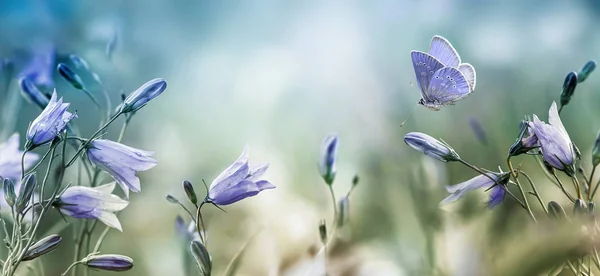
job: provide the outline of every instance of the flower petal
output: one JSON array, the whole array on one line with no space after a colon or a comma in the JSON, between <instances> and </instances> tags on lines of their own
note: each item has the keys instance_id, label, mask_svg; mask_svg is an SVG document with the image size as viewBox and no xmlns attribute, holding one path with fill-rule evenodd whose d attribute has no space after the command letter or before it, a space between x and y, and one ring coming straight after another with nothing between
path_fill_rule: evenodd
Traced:
<instances>
[{"instance_id":1,"label":"flower petal","mask_svg":"<svg viewBox=\"0 0 600 276\"><path fill-rule=\"evenodd\" d=\"M217 205L226 205L234 203L238 201L257 194L261 191L256 184L252 181L244 180L231 187L227 189L222 190L217 193L209 194L210 199Z\"/></svg>"}]
</instances>

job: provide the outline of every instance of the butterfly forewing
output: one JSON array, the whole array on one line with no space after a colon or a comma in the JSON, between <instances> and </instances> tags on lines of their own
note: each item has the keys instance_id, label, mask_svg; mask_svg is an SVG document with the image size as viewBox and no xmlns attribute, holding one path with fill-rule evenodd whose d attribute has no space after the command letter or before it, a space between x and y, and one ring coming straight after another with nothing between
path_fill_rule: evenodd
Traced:
<instances>
[{"instance_id":1,"label":"butterfly forewing","mask_svg":"<svg viewBox=\"0 0 600 276\"><path fill-rule=\"evenodd\" d=\"M476 73L474 68L471 64L467 63L461 63L458 68L459 70L463 75L469 84L471 88L471 92L475 90L476 78Z\"/></svg>"},{"instance_id":2,"label":"butterfly forewing","mask_svg":"<svg viewBox=\"0 0 600 276\"><path fill-rule=\"evenodd\" d=\"M440 36L434 36L431 42L429 54L437 59L446 67L458 67L461 62L460 58L457 52L453 47L448 40Z\"/></svg>"},{"instance_id":3,"label":"butterfly forewing","mask_svg":"<svg viewBox=\"0 0 600 276\"><path fill-rule=\"evenodd\" d=\"M436 71L444 67L441 63L433 57L426 53L418 51L412 51L411 54L414 69L416 77L417 84L419 87L422 95L425 100L427 99L425 91L428 89L430 81L433 77Z\"/></svg>"},{"instance_id":4,"label":"butterfly forewing","mask_svg":"<svg viewBox=\"0 0 600 276\"><path fill-rule=\"evenodd\" d=\"M472 92L467 81L462 73L458 69L450 67L444 67L436 72L430 82L427 90L426 91L428 103L439 105L444 105L451 104L456 101L465 97Z\"/></svg>"}]
</instances>

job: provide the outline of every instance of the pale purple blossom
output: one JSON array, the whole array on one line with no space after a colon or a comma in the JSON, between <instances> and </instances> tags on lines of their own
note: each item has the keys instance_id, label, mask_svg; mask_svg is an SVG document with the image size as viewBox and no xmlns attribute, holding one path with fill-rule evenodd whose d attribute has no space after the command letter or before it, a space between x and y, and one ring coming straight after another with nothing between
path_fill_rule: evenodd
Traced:
<instances>
[{"instance_id":1,"label":"pale purple blossom","mask_svg":"<svg viewBox=\"0 0 600 276\"><path fill-rule=\"evenodd\" d=\"M77 114L66 111L70 104L68 103L63 103L62 98L57 100L57 95L55 89L48 104L42 112L31 124L27 133L28 144L33 147L47 143L53 140L59 133L65 129L70 120L77 117Z\"/></svg>"},{"instance_id":2,"label":"pale purple blossom","mask_svg":"<svg viewBox=\"0 0 600 276\"><path fill-rule=\"evenodd\" d=\"M166 81L161 78L157 78L147 82L129 95L124 101L122 111L125 112L134 112L145 106L148 102L152 100L158 96L166 89L167 85Z\"/></svg>"},{"instance_id":3,"label":"pale purple blossom","mask_svg":"<svg viewBox=\"0 0 600 276\"><path fill-rule=\"evenodd\" d=\"M574 146L566 130L563 125L559 116L557 106L555 102L553 102L549 111L549 125L543 122L535 115L533 115L533 122L529 124L537 138L540 149L543 155L544 161L556 169L561 170L570 175L574 175L574 165L576 157Z\"/></svg>"},{"instance_id":4,"label":"pale purple blossom","mask_svg":"<svg viewBox=\"0 0 600 276\"><path fill-rule=\"evenodd\" d=\"M206 201L218 205L228 205L249 197L254 196L266 189L272 189L276 187L268 181L260 179L268 168L269 164L266 164L250 167L248 163L248 148L245 147L240 157L231 165L215 178L215 180L211 183Z\"/></svg>"},{"instance_id":5,"label":"pale purple blossom","mask_svg":"<svg viewBox=\"0 0 600 276\"><path fill-rule=\"evenodd\" d=\"M115 182L96 187L74 186L67 188L57 201L53 204L64 214L79 219L97 219L109 226L122 232L121 224L114 212L121 211L128 205L128 201L122 199L112 193L115 186Z\"/></svg>"},{"instance_id":6,"label":"pale purple blossom","mask_svg":"<svg viewBox=\"0 0 600 276\"><path fill-rule=\"evenodd\" d=\"M446 190L451 194L439 203L443 205L454 202L460 199L470 191L481 189L486 189L491 188L487 205L489 208L493 208L502 202L505 196L505 186L509 179L509 173L488 173L485 175L479 175L471 179L456 185L446 187Z\"/></svg>"},{"instance_id":7,"label":"pale purple blossom","mask_svg":"<svg viewBox=\"0 0 600 276\"><path fill-rule=\"evenodd\" d=\"M321 151L321 155L319 161L319 170L321 175L327 184L330 185L332 184L335 178L336 173L336 169L338 150L338 137L335 135L329 135L323 142Z\"/></svg>"},{"instance_id":8,"label":"pale purple blossom","mask_svg":"<svg viewBox=\"0 0 600 276\"><path fill-rule=\"evenodd\" d=\"M414 149L423 153L428 156L432 157L443 162L454 161L460 160L459 155L448 145L426 134L418 132L410 132L405 135L404 138L405 143L410 146Z\"/></svg>"},{"instance_id":9,"label":"pale purple blossom","mask_svg":"<svg viewBox=\"0 0 600 276\"><path fill-rule=\"evenodd\" d=\"M140 150L109 140L98 139L93 141L87 151L88 156L90 161L98 167L108 173L119 185L128 199L130 190L137 193L141 191L140 179L135 175L140 171L145 171L150 169L158 164L156 160L150 157L155 153L148 151Z\"/></svg>"}]
</instances>

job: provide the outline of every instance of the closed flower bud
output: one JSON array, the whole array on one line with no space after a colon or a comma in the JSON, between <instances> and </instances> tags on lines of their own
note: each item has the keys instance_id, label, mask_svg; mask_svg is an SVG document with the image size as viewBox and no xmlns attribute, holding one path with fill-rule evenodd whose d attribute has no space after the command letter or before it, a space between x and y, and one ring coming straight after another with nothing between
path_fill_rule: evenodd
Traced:
<instances>
[{"instance_id":1,"label":"closed flower bud","mask_svg":"<svg viewBox=\"0 0 600 276\"><path fill-rule=\"evenodd\" d=\"M523 120L520 124L520 131L518 136L514 144L509 148L508 156L515 156L526 153L533 149L537 147L538 140L530 126L530 122Z\"/></svg>"},{"instance_id":2,"label":"closed flower bud","mask_svg":"<svg viewBox=\"0 0 600 276\"><path fill-rule=\"evenodd\" d=\"M22 93L28 102L34 103L39 107L43 109L48 105L50 99L45 94L40 91L33 81L27 78L24 78L19 81L19 84L23 93Z\"/></svg>"},{"instance_id":3,"label":"closed flower bud","mask_svg":"<svg viewBox=\"0 0 600 276\"><path fill-rule=\"evenodd\" d=\"M62 238L58 235L54 234L40 240L34 244L28 249L23 258L22 261L27 261L32 260L38 257L51 252L57 248L61 244Z\"/></svg>"},{"instance_id":4,"label":"closed flower bud","mask_svg":"<svg viewBox=\"0 0 600 276\"><path fill-rule=\"evenodd\" d=\"M412 147L412 148L421 152L427 155L443 162L456 161L460 160L459 155L448 145L426 134L417 132L412 132L405 135L404 139L405 143Z\"/></svg>"},{"instance_id":5,"label":"closed flower bud","mask_svg":"<svg viewBox=\"0 0 600 276\"><path fill-rule=\"evenodd\" d=\"M189 181L185 180L183 183L183 187L185 192L188 199L192 204L196 205L198 201L197 198L197 196L192 185Z\"/></svg>"},{"instance_id":6,"label":"closed flower bud","mask_svg":"<svg viewBox=\"0 0 600 276\"><path fill-rule=\"evenodd\" d=\"M600 131L599 131L596 138L593 149L592 154L592 162L593 166L598 166L596 165L600 164Z\"/></svg>"},{"instance_id":7,"label":"closed flower bud","mask_svg":"<svg viewBox=\"0 0 600 276\"><path fill-rule=\"evenodd\" d=\"M15 202L16 196L14 188L14 184L12 180L6 177L3 181L3 187L4 197L6 202L10 207L14 206Z\"/></svg>"},{"instance_id":8,"label":"closed flower bud","mask_svg":"<svg viewBox=\"0 0 600 276\"><path fill-rule=\"evenodd\" d=\"M319 232L321 241L324 245L327 241L327 229L326 222L323 218L319 223Z\"/></svg>"},{"instance_id":9,"label":"closed flower bud","mask_svg":"<svg viewBox=\"0 0 600 276\"><path fill-rule=\"evenodd\" d=\"M578 77L576 72L570 72L566 77L564 81L560 100L561 108L568 104L573 96L578 81Z\"/></svg>"},{"instance_id":10,"label":"closed flower bud","mask_svg":"<svg viewBox=\"0 0 600 276\"><path fill-rule=\"evenodd\" d=\"M591 60L586 63L578 74L578 82L580 83L584 82L595 69L596 67L596 61L592 60Z\"/></svg>"},{"instance_id":11,"label":"closed flower bud","mask_svg":"<svg viewBox=\"0 0 600 276\"><path fill-rule=\"evenodd\" d=\"M352 180L352 187L354 187L358 185L359 181L359 177L358 175L354 175L353 179Z\"/></svg>"},{"instance_id":12,"label":"closed flower bud","mask_svg":"<svg viewBox=\"0 0 600 276\"><path fill-rule=\"evenodd\" d=\"M335 135L330 135L323 141L319 163L319 170L321 175L325 181L328 185L332 185L336 175L336 169L338 149L338 137Z\"/></svg>"},{"instance_id":13,"label":"closed flower bud","mask_svg":"<svg viewBox=\"0 0 600 276\"><path fill-rule=\"evenodd\" d=\"M586 213L586 205L584 201L580 199L577 199L574 204L573 213L575 215L582 215Z\"/></svg>"},{"instance_id":14,"label":"closed flower bud","mask_svg":"<svg viewBox=\"0 0 600 276\"><path fill-rule=\"evenodd\" d=\"M167 82L161 78L157 78L147 82L135 91L130 94L124 101L121 107L121 110L123 113L134 112L145 106L148 102L152 100L161 94L165 90L167 86Z\"/></svg>"},{"instance_id":15,"label":"closed flower bud","mask_svg":"<svg viewBox=\"0 0 600 276\"><path fill-rule=\"evenodd\" d=\"M567 217L566 213L562 206L558 203L554 201L550 201L548 204L548 210L549 214L552 218L559 219L566 219Z\"/></svg>"},{"instance_id":16,"label":"closed flower bud","mask_svg":"<svg viewBox=\"0 0 600 276\"><path fill-rule=\"evenodd\" d=\"M59 63L57 67L60 75L75 88L79 90L84 90L85 88L84 84L80 76L73 71L67 65L63 63Z\"/></svg>"},{"instance_id":17,"label":"closed flower bud","mask_svg":"<svg viewBox=\"0 0 600 276\"><path fill-rule=\"evenodd\" d=\"M100 255L92 255L85 258L82 261L83 264L91 268L110 271L127 271L133 267L133 260L127 256L114 254L104 254Z\"/></svg>"},{"instance_id":18,"label":"closed flower bud","mask_svg":"<svg viewBox=\"0 0 600 276\"><path fill-rule=\"evenodd\" d=\"M212 262L211 257L205 246L199 241L194 240L190 244L190 250L202 272L202 275L206 276L211 275L212 267Z\"/></svg>"},{"instance_id":19,"label":"closed flower bud","mask_svg":"<svg viewBox=\"0 0 600 276\"><path fill-rule=\"evenodd\" d=\"M23 183L18 196L17 199L15 206L15 210L17 213L21 213L27 207L32 196L36 185L36 179L35 174L28 174L22 182Z\"/></svg>"},{"instance_id":20,"label":"closed flower bud","mask_svg":"<svg viewBox=\"0 0 600 276\"><path fill-rule=\"evenodd\" d=\"M173 196L169 194L166 196L166 200L171 203L174 204L179 204L179 201Z\"/></svg>"}]
</instances>

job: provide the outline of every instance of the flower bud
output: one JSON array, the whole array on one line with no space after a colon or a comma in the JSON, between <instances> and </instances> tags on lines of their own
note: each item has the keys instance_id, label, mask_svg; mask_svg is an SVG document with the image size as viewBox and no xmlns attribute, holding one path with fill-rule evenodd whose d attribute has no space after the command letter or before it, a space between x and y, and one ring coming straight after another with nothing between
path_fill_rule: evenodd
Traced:
<instances>
[{"instance_id":1,"label":"flower bud","mask_svg":"<svg viewBox=\"0 0 600 276\"><path fill-rule=\"evenodd\" d=\"M50 99L47 95L43 94L33 82L28 78L22 78L19 82L19 84L23 93L22 93L28 102L34 103L39 107L43 109L48 105Z\"/></svg>"},{"instance_id":2,"label":"flower bud","mask_svg":"<svg viewBox=\"0 0 600 276\"><path fill-rule=\"evenodd\" d=\"M560 100L561 108L569 103L571 99L573 96L578 81L578 77L576 72L570 72L566 77L564 81Z\"/></svg>"},{"instance_id":3,"label":"flower bud","mask_svg":"<svg viewBox=\"0 0 600 276\"><path fill-rule=\"evenodd\" d=\"M339 227L343 227L348 222L349 218L349 199L346 195L345 198L344 196L338 203L338 211L337 226Z\"/></svg>"},{"instance_id":4,"label":"flower bud","mask_svg":"<svg viewBox=\"0 0 600 276\"><path fill-rule=\"evenodd\" d=\"M327 231L326 222L323 218L319 223L319 231L321 242L324 244L326 244L327 240Z\"/></svg>"},{"instance_id":5,"label":"flower bud","mask_svg":"<svg viewBox=\"0 0 600 276\"><path fill-rule=\"evenodd\" d=\"M600 131L599 131L596 138L592 152L592 163L594 167L600 164Z\"/></svg>"},{"instance_id":6,"label":"flower bud","mask_svg":"<svg viewBox=\"0 0 600 276\"><path fill-rule=\"evenodd\" d=\"M510 148L507 156L515 156L526 153L531 150L537 147L537 138L531 131L529 126L529 122L523 119L520 124L520 131L518 136L516 140ZM525 137L529 131L529 136Z\"/></svg>"},{"instance_id":7,"label":"flower bud","mask_svg":"<svg viewBox=\"0 0 600 276\"><path fill-rule=\"evenodd\" d=\"M4 197L6 202L10 207L14 206L15 202L16 196L14 188L14 184L12 180L6 177L3 181L3 187Z\"/></svg>"},{"instance_id":8,"label":"flower bud","mask_svg":"<svg viewBox=\"0 0 600 276\"><path fill-rule=\"evenodd\" d=\"M338 137L335 135L330 135L323 141L319 163L319 170L321 175L325 181L328 185L332 185L336 175L336 169L338 149Z\"/></svg>"},{"instance_id":9,"label":"flower bud","mask_svg":"<svg viewBox=\"0 0 600 276\"><path fill-rule=\"evenodd\" d=\"M195 205L198 203L197 196L192 185L189 181L185 180L183 183L183 187L187 197L190 202Z\"/></svg>"},{"instance_id":10,"label":"flower bud","mask_svg":"<svg viewBox=\"0 0 600 276\"><path fill-rule=\"evenodd\" d=\"M75 88L79 90L85 90L84 85L82 80L80 76L73 71L67 65L63 63L59 63L57 67L60 75Z\"/></svg>"},{"instance_id":11,"label":"flower bud","mask_svg":"<svg viewBox=\"0 0 600 276\"><path fill-rule=\"evenodd\" d=\"M38 241L29 248L22 259L22 261L27 261L32 260L38 257L51 252L57 248L61 244L62 239L59 235L53 234Z\"/></svg>"},{"instance_id":12,"label":"flower bud","mask_svg":"<svg viewBox=\"0 0 600 276\"><path fill-rule=\"evenodd\" d=\"M166 196L166 200L171 203L174 204L179 204L179 201L173 196L169 194Z\"/></svg>"},{"instance_id":13,"label":"flower bud","mask_svg":"<svg viewBox=\"0 0 600 276\"><path fill-rule=\"evenodd\" d=\"M124 101L121 107L121 110L123 113L134 112L145 106L148 102L152 100L158 96L166 89L167 85L166 81L161 78L157 78L147 82L135 91L130 94Z\"/></svg>"},{"instance_id":14,"label":"flower bud","mask_svg":"<svg viewBox=\"0 0 600 276\"><path fill-rule=\"evenodd\" d=\"M133 260L127 256L114 254L104 254L100 255L91 255L83 259L82 262L85 265L91 268L109 271L127 271L133 267Z\"/></svg>"},{"instance_id":15,"label":"flower bud","mask_svg":"<svg viewBox=\"0 0 600 276\"><path fill-rule=\"evenodd\" d=\"M582 215L586 213L586 206L585 202L581 199L577 199L574 204L573 213L575 215Z\"/></svg>"},{"instance_id":16,"label":"flower bud","mask_svg":"<svg viewBox=\"0 0 600 276\"><path fill-rule=\"evenodd\" d=\"M426 134L417 132L412 132L405 135L404 139L405 143L412 147L412 148L421 152L427 155L443 162L456 161L460 160L459 155L448 145Z\"/></svg>"},{"instance_id":17,"label":"flower bud","mask_svg":"<svg viewBox=\"0 0 600 276\"><path fill-rule=\"evenodd\" d=\"M567 218L566 212L565 211L560 204L554 201L550 201L548 204L548 208L549 214L552 218L554 218L558 220Z\"/></svg>"},{"instance_id":18,"label":"flower bud","mask_svg":"<svg viewBox=\"0 0 600 276\"><path fill-rule=\"evenodd\" d=\"M199 241L192 241L190 244L190 249L198 265L201 269L202 270L202 274L206 276L211 275L212 267L212 262L211 257L205 246Z\"/></svg>"},{"instance_id":19,"label":"flower bud","mask_svg":"<svg viewBox=\"0 0 600 276\"><path fill-rule=\"evenodd\" d=\"M354 187L358 185L359 181L359 177L358 175L354 175L353 179L352 180L352 187Z\"/></svg>"},{"instance_id":20,"label":"flower bud","mask_svg":"<svg viewBox=\"0 0 600 276\"><path fill-rule=\"evenodd\" d=\"M596 67L596 61L592 60L591 60L586 63L578 74L578 82L580 83L584 82L595 69Z\"/></svg>"},{"instance_id":21,"label":"flower bud","mask_svg":"<svg viewBox=\"0 0 600 276\"><path fill-rule=\"evenodd\" d=\"M17 213L21 213L27 207L32 196L36 185L36 178L35 174L29 174L23 179L22 183L24 183L20 189L20 190L15 206L15 210Z\"/></svg>"}]
</instances>

